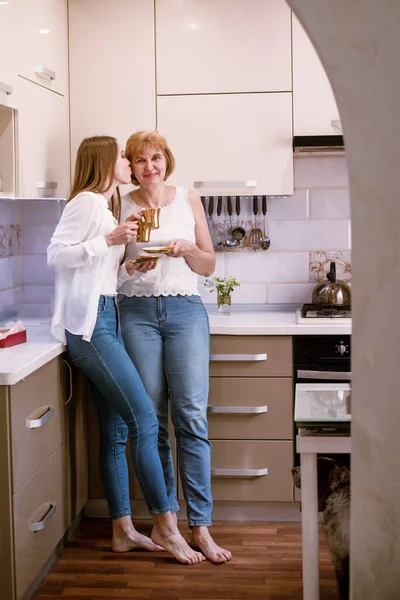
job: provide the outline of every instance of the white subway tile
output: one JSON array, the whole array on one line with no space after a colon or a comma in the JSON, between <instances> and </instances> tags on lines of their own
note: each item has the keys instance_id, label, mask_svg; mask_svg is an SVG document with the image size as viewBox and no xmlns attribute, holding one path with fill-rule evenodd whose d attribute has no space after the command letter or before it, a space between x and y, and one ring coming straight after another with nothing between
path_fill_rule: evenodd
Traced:
<instances>
[{"instance_id":1,"label":"white subway tile","mask_svg":"<svg viewBox=\"0 0 400 600\"><path fill-rule=\"evenodd\" d=\"M273 283L271 284L267 284L267 303L273 304L278 303L299 303L299 305L311 302L312 291L315 284L307 284L291 283L283 284Z\"/></svg>"},{"instance_id":2,"label":"white subway tile","mask_svg":"<svg viewBox=\"0 0 400 600\"><path fill-rule=\"evenodd\" d=\"M54 291L54 287L45 285L37 286L23 285L23 303L49 304L53 301Z\"/></svg>"},{"instance_id":3,"label":"white subway tile","mask_svg":"<svg viewBox=\"0 0 400 600\"><path fill-rule=\"evenodd\" d=\"M8 290L11 286L11 267L9 258L0 258L0 291Z\"/></svg>"},{"instance_id":4,"label":"white subway tile","mask_svg":"<svg viewBox=\"0 0 400 600\"><path fill-rule=\"evenodd\" d=\"M11 277L11 287L22 287L22 264L23 260L22 256L17 256L9 258L11 269L10 275Z\"/></svg>"},{"instance_id":5,"label":"white subway tile","mask_svg":"<svg viewBox=\"0 0 400 600\"><path fill-rule=\"evenodd\" d=\"M54 224L25 224L23 227L23 255L36 254L46 254L47 248L49 244L55 228Z\"/></svg>"},{"instance_id":6,"label":"white subway tile","mask_svg":"<svg viewBox=\"0 0 400 600\"><path fill-rule=\"evenodd\" d=\"M274 251L295 251L318 250L347 250L351 248L350 231L350 220L321 220L287 221L274 221L270 223L269 232L269 236L271 239L271 249L273 246Z\"/></svg>"},{"instance_id":7,"label":"white subway tile","mask_svg":"<svg viewBox=\"0 0 400 600\"><path fill-rule=\"evenodd\" d=\"M308 252L299 253L281 252L271 252L270 250L265 252L257 251L258 252L245 251L228 254L226 258L226 271L228 275L232 275L241 283L265 283L269 282L308 281L309 259Z\"/></svg>"},{"instance_id":8,"label":"white subway tile","mask_svg":"<svg viewBox=\"0 0 400 600\"><path fill-rule=\"evenodd\" d=\"M349 192L348 188L325 188L316 188L310 190L310 195L309 199L310 205L310 219L350 219L350 205Z\"/></svg>"},{"instance_id":9,"label":"white subway tile","mask_svg":"<svg viewBox=\"0 0 400 600\"><path fill-rule=\"evenodd\" d=\"M52 309L50 304L29 304L21 303L19 306L19 314L22 319L27 317L40 318L44 318L52 316Z\"/></svg>"},{"instance_id":10,"label":"white subway tile","mask_svg":"<svg viewBox=\"0 0 400 600\"><path fill-rule=\"evenodd\" d=\"M21 288L12 288L4 291L0 291L0 308L12 307L19 304L21 300L22 290Z\"/></svg>"},{"instance_id":11,"label":"white subway tile","mask_svg":"<svg viewBox=\"0 0 400 600\"><path fill-rule=\"evenodd\" d=\"M240 287L235 288L235 289L231 296L232 300L232 305L239 304L261 304L266 303L266 296L267 284L241 284Z\"/></svg>"},{"instance_id":12,"label":"white subway tile","mask_svg":"<svg viewBox=\"0 0 400 600\"><path fill-rule=\"evenodd\" d=\"M296 157L294 161L294 184L295 188L300 187L341 187L348 186L348 178L347 159L342 155L337 157Z\"/></svg>"},{"instance_id":13,"label":"white subway tile","mask_svg":"<svg viewBox=\"0 0 400 600\"><path fill-rule=\"evenodd\" d=\"M280 198L268 198L267 203L267 218L270 220L281 220L304 219L308 218L308 189L297 189L292 196Z\"/></svg>"},{"instance_id":14,"label":"white subway tile","mask_svg":"<svg viewBox=\"0 0 400 600\"><path fill-rule=\"evenodd\" d=\"M41 224L46 223L50 223L56 225L59 221L61 213L61 205L59 201L53 200L26 200L22 202L22 220L23 224L31 223L37 223Z\"/></svg>"},{"instance_id":15,"label":"white subway tile","mask_svg":"<svg viewBox=\"0 0 400 600\"><path fill-rule=\"evenodd\" d=\"M47 266L47 257L44 255L38 255L34 256L23 256L23 285L52 285L54 281L54 271Z\"/></svg>"},{"instance_id":16,"label":"white subway tile","mask_svg":"<svg viewBox=\"0 0 400 600\"><path fill-rule=\"evenodd\" d=\"M21 201L15 200L0 200L0 224L2 225L21 224L22 217L21 216L22 212L21 207Z\"/></svg>"}]
</instances>

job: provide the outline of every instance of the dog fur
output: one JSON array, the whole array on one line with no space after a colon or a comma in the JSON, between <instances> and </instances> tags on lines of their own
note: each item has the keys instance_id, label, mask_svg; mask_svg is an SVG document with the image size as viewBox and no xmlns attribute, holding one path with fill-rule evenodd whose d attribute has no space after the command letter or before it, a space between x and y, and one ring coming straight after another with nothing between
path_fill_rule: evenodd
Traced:
<instances>
[{"instance_id":1,"label":"dog fur","mask_svg":"<svg viewBox=\"0 0 400 600\"><path fill-rule=\"evenodd\" d=\"M318 477L318 508L322 515L321 524L327 536L327 540L335 570L340 600L349 600L349 538L350 516L350 470L329 457L318 457L317 461ZM296 487L301 488L301 472L300 467L293 467L292 472L292 478Z\"/></svg>"}]
</instances>

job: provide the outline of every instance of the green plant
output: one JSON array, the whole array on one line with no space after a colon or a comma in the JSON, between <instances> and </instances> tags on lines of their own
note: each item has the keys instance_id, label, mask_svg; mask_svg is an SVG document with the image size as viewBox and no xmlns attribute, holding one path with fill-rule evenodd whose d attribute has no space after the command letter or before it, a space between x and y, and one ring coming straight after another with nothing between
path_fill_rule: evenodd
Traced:
<instances>
[{"instance_id":1,"label":"green plant","mask_svg":"<svg viewBox=\"0 0 400 600\"><path fill-rule=\"evenodd\" d=\"M217 302L218 308L223 304L231 306L231 294L234 290L235 287L239 287L240 285L233 276L223 277L225 278L214 277L210 280L211 279L206 279L204 283L205 286L208 287L210 292L217 290Z\"/></svg>"}]
</instances>

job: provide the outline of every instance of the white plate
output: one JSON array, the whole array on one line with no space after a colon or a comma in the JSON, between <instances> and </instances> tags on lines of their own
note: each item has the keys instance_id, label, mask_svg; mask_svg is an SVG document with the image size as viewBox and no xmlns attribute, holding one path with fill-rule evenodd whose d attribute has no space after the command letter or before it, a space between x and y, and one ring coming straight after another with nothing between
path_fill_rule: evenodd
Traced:
<instances>
[{"instance_id":1,"label":"white plate","mask_svg":"<svg viewBox=\"0 0 400 600\"><path fill-rule=\"evenodd\" d=\"M171 246L153 246L155 247L150 247L142 248L143 251L149 254L160 254L167 253L171 250Z\"/></svg>"}]
</instances>

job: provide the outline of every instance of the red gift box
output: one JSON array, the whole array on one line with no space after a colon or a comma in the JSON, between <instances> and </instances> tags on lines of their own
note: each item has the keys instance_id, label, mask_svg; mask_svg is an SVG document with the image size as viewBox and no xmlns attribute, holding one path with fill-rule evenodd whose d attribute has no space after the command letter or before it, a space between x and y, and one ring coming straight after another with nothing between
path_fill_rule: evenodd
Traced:
<instances>
[{"instance_id":1,"label":"red gift box","mask_svg":"<svg viewBox=\"0 0 400 600\"><path fill-rule=\"evenodd\" d=\"M0 348L6 348L14 346L23 343L27 341L26 330L23 330L12 334L0 340ZM0 333L6 333L9 329L0 329Z\"/></svg>"}]
</instances>

